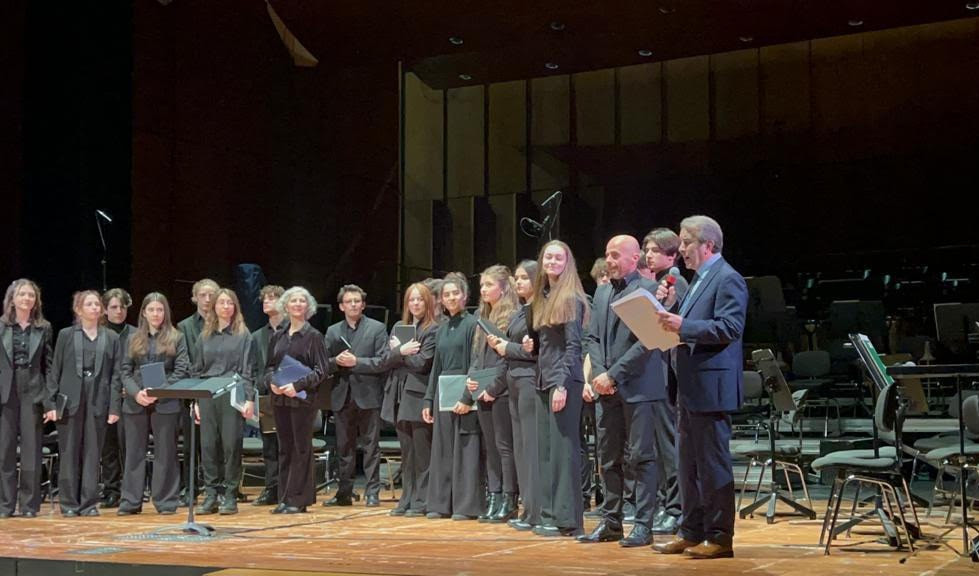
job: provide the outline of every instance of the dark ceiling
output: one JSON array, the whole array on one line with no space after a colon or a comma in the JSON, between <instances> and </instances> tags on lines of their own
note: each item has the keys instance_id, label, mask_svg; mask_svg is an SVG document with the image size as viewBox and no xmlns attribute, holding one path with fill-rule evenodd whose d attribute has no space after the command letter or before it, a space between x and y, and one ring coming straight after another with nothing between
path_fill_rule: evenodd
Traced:
<instances>
[{"instance_id":1,"label":"dark ceiling","mask_svg":"<svg viewBox=\"0 0 979 576\"><path fill-rule=\"evenodd\" d=\"M472 0L358 0L353 2L294 0L268 0L296 36L324 65L356 65L401 60L431 87L439 89L591 70L897 27L979 16L979 3L968 0L613 0L582 2L547 0L501 0L491 3Z\"/></svg>"}]
</instances>

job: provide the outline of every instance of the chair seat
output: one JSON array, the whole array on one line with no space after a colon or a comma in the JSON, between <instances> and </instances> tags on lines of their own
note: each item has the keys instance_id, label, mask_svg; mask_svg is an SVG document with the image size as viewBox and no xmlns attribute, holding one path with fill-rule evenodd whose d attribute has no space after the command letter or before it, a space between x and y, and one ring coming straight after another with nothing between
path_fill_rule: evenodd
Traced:
<instances>
[{"instance_id":1,"label":"chair seat","mask_svg":"<svg viewBox=\"0 0 979 576\"><path fill-rule=\"evenodd\" d=\"M879 449L879 457L875 459L873 449L843 450L826 455L816 459L811 464L813 471L817 472L825 468L837 468L841 467L872 470L884 470L895 466L897 457L896 448L892 446L886 446Z\"/></svg>"},{"instance_id":2,"label":"chair seat","mask_svg":"<svg viewBox=\"0 0 979 576\"><path fill-rule=\"evenodd\" d=\"M734 453L739 456L756 458L769 455L770 451L770 445L765 442L758 442L734 447ZM795 456L800 453L800 449L798 445L775 445L775 456Z\"/></svg>"},{"instance_id":3,"label":"chair seat","mask_svg":"<svg viewBox=\"0 0 979 576\"><path fill-rule=\"evenodd\" d=\"M790 380L788 384L791 390L815 390L827 387L832 384L835 380L827 378L806 378L804 379Z\"/></svg>"},{"instance_id":4,"label":"chair seat","mask_svg":"<svg viewBox=\"0 0 979 576\"><path fill-rule=\"evenodd\" d=\"M958 443L953 446L948 446L932 450L924 454L924 458L931 462L940 462L950 457L962 454L972 456L979 455L979 444L966 444L964 454L960 449Z\"/></svg>"},{"instance_id":5,"label":"chair seat","mask_svg":"<svg viewBox=\"0 0 979 576\"><path fill-rule=\"evenodd\" d=\"M934 450L942 448L959 446L959 434L955 432L947 434L940 434L936 436L921 438L914 443L914 448L926 454ZM975 441L967 437L965 442L967 446L975 444Z\"/></svg>"},{"instance_id":6,"label":"chair seat","mask_svg":"<svg viewBox=\"0 0 979 576\"><path fill-rule=\"evenodd\" d=\"M262 456L263 452L262 440L260 438L244 437L242 443L242 452L243 456L249 457Z\"/></svg>"}]
</instances>

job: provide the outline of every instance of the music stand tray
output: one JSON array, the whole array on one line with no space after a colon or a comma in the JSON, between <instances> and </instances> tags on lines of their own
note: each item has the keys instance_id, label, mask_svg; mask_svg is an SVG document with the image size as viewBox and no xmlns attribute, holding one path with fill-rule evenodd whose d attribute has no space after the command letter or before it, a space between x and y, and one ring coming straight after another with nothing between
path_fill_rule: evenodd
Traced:
<instances>
[{"instance_id":1,"label":"music stand tray","mask_svg":"<svg viewBox=\"0 0 979 576\"><path fill-rule=\"evenodd\" d=\"M231 377L218 377L205 379L191 378L180 380L164 388L147 389L147 395L151 397L171 399L198 400L205 398L216 398L230 391L241 380L237 374ZM194 533L201 536L212 536L214 529L211 525L200 524L195 522L195 512L192 500L188 505L188 517L186 522L178 526L161 530L177 530L188 533ZM195 494L196 464L196 450L190 449L189 494ZM196 426L192 424L191 429L190 445L194 446L196 442ZM190 417L194 418L192 403Z\"/></svg>"}]
</instances>

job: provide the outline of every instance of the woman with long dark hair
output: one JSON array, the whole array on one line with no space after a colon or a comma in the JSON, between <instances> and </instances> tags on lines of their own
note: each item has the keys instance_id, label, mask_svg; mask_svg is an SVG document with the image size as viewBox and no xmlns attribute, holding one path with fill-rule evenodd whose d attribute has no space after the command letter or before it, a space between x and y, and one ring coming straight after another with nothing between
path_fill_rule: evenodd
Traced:
<instances>
[{"instance_id":1,"label":"woman with long dark hair","mask_svg":"<svg viewBox=\"0 0 979 576\"><path fill-rule=\"evenodd\" d=\"M583 534L583 505L581 493L580 417L584 382L582 358L582 327L588 320L588 303L579 278L572 252L565 242L553 240L544 245L538 262L539 268L532 307L533 326L539 350L537 386L538 445L540 466L540 493L541 523L533 529L535 534L546 536L574 536Z\"/></svg>"},{"instance_id":2,"label":"woman with long dark hair","mask_svg":"<svg viewBox=\"0 0 979 576\"><path fill-rule=\"evenodd\" d=\"M210 514L217 512L226 515L238 513L237 502L242 471L242 441L245 419L253 416L254 404L250 399L254 397L253 359L257 353L254 349L254 341L244 321L237 295L231 289L221 288L215 294L213 310L208 314L198 344L199 349L193 374L201 378L240 376L244 390L245 405L241 413L232 406L227 396L202 399L197 403L197 414L200 421L202 463L205 498L197 513Z\"/></svg>"},{"instance_id":3,"label":"woman with long dark hair","mask_svg":"<svg viewBox=\"0 0 979 576\"><path fill-rule=\"evenodd\" d=\"M316 397L320 383L327 371L328 359L323 334L311 326L308 321L316 312L317 302L304 287L295 286L285 291L279 299L278 308L288 321L270 337L264 378L272 393L271 400L278 437L279 456L278 505L270 512L274 514L306 513L308 506L315 502L315 486L313 478L313 455L311 442L317 409ZM277 387L272 377L287 355L310 369L310 373L298 380Z\"/></svg>"},{"instance_id":4,"label":"woman with long dark hair","mask_svg":"<svg viewBox=\"0 0 979 576\"><path fill-rule=\"evenodd\" d=\"M470 372L494 368L498 370L498 375L477 398L478 413L483 439L489 498L486 512L479 517L480 522L499 523L505 522L515 517L517 512L517 475L513 449L513 436L509 400L505 374L505 359L492 348L489 338L494 335L479 328L474 336L473 355ZM520 306L509 268L501 265L493 265L483 271L480 277L480 295L479 318L483 321L482 325L501 334L506 330ZM467 383L470 391L475 393L478 383L470 379Z\"/></svg>"},{"instance_id":5,"label":"woman with long dark hair","mask_svg":"<svg viewBox=\"0 0 979 576\"><path fill-rule=\"evenodd\" d=\"M392 516L424 516L427 512L428 471L431 457L432 426L422 419L423 403L436 346L436 333L438 325L435 319L435 307L433 295L423 283L414 283L406 289L403 307L403 318L392 329L390 349L383 362L384 367L391 370L386 386L384 401L381 412L382 419L395 424L402 453L402 492L398 504L391 512ZM399 326L415 326L415 337L405 342L400 342L394 335Z\"/></svg>"},{"instance_id":6,"label":"woman with long dark hair","mask_svg":"<svg viewBox=\"0 0 979 576\"><path fill-rule=\"evenodd\" d=\"M171 311L166 297L162 293L153 292L145 296L140 309L138 326L130 338L122 364L122 383L126 394L122 406L122 423L125 446L125 462L118 516L141 513L146 479L146 460L148 441L151 431L154 439L151 491L152 502L159 514L173 514L178 508L180 472L177 455L179 418L182 407L181 401L176 399L158 399L148 395L140 367L147 364L162 362L164 366L165 387L187 377L191 367L184 335L172 325Z\"/></svg>"},{"instance_id":7,"label":"woman with long dark hair","mask_svg":"<svg viewBox=\"0 0 979 576\"><path fill-rule=\"evenodd\" d=\"M512 426L513 448L520 496L524 508L519 518L510 520L509 525L519 530L530 530L541 522L537 496L539 471L536 416L537 396L535 387L537 375L537 357L534 352L525 350L522 344L528 336L528 312L534 299L534 284L538 269L537 261L524 260L515 269L513 277L515 291L523 304L512 317L506 329L505 339L489 335L487 339L497 354L506 359L506 382Z\"/></svg>"},{"instance_id":8,"label":"woman with long dark hair","mask_svg":"<svg viewBox=\"0 0 979 576\"><path fill-rule=\"evenodd\" d=\"M37 284L27 279L19 279L10 284L5 294L0 322L0 421L0 518L11 517L18 509L22 517L36 517L41 504L42 436L42 406L46 393L46 381L52 362L52 327L43 317L41 291ZM18 436L20 440L20 474L17 465Z\"/></svg>"},{"instance_id":9,"label":"woman with long dark hair","mask_svg":"<svg viewBox=\"0 0 979 576\"><path fill-rule=\"evenodd\" d=\"M457 520L476 519L484 510L484 490L482 465L480 455L480 430L478 420L469 403L464 402L461 394L452 411L438 410L439 388L439 377L445 375L465 375L469 369L476 320L465 308L468 292L466 277L457 271L446 275L441 284L440 293L445 321L439 326L436 337L436 347L422 414L424 421L434 425L427 500L427 517L431 519L452 517Z\"/></svg>"},{"instance_id":10,"label":"woman with long dark hair","mask_svg":"<svg viewBox=\"0 0 979 576\"><path fill-rule=\"evenodd\" d=\"M122 348L116 333L102 325L103 315L101 295L93 289L74 294L73 309L76 319L74 326L62 329L58 335L47 383L45 420L57 422L59 453L58 494L62 515L66 517L97 516L100 499L99 475L101 451L106 425L119 421L121 390L120 380ZM58 415L59 403L64 411Z\"/></svg>"}]
</instances>

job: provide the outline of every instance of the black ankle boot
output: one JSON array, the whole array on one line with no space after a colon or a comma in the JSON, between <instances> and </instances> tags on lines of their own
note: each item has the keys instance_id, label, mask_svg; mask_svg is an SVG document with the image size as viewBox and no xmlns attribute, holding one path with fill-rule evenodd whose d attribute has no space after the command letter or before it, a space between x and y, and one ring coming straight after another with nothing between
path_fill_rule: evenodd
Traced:
<instances>
[{"instance_id":1,"label":"black ankle boot","mask_svg":"<svg viewBox=\"0 0 979 576\"><path fill-rule=\"evenodd\" d=\"M518 512L517 497L515 493L505 493L502 499L502 503L499 507L496 513L487 522L494 523L504 523L516 517Z\"/></svg>"},{"instance_id":2,"label":"black ankle boot","mask_svg":"<svg viewBox=\"0 0 979 576\"><path fill-rule=\"evenodd\" d=\"M491 493L490 492L486 512L478 517L478 521L484 523L489 522L498 511L503 502L502 493Z\"/></svg>"}]
</instances>

